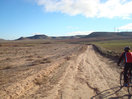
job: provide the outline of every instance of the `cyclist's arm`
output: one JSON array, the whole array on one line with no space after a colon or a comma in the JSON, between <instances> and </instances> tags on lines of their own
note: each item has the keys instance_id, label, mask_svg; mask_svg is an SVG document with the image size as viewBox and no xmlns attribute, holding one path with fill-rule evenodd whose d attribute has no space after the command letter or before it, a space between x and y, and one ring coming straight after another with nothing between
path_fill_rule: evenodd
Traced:
<instances>
[{"instance_id":1,"label":"cyclist's arm","mask_svg":"<svg viewBox=\"0 0 132 99\"><path fill-rule=\"evenodd\" d=\"M117 64L119 65L121 61L125 58L125 52L123 52L120 57Z\"/></svg>"}]
</instances>

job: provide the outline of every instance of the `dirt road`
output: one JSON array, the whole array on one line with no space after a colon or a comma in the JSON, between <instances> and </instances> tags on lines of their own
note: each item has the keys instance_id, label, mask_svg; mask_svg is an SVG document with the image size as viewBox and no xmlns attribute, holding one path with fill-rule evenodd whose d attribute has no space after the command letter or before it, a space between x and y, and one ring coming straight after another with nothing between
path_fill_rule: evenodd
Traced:
<instances>
[{"instance_id":1,"label":"dirt road","mask_svg":"<svg viewBox=\"0 0 132 99\"><path fill-rule=\"evenodd\" d=\"M55 99L55 96L58 95L57 98L58 99L116 99L120 98L125 99L130 99L130 97L126 95L128 94L125 88L122 88L121 90L119 83L119 72L117 68L116 69L116 64L112 61L101 56L93 49L93 46L88 46L87 50L85 52L78 56L78 58L74 61L70 61L69 67L67 69L60 82L53 92L54 93L50 94L46 97L43 99ZM58 93L56 92L58 89ZM57 94L54 94L55 93Z\"/></svg>"},{"instance_id":2,"label":"dirt road","mask_svg":"<svg viewBox=\"0 0 132 99\"><path fill-rule=\"evenodd\" d=\"M112 60L105 58L95 51L92 45L89 45L85 51L77 56L73 55L70 55L74 57L75 58L68 58L67 60L63 61L61 59L57 61L59 63L54 63L53 67L46 70L46 69L41 71L37 77L43 76L42 79L37 79L37 83L34 84L31 82L32 86L30 87L26 90L21 93L21 95L18 95L20 93L18 92L17 97L13 97L3 98L6 99L17 99L15 98L22 99L130 99L132 98L126 94L128 94L125 88L120 89L119 79L119 75L120 71ZM50 71L48 76L42 75L45 71L48 71L53 69L54 71ZM34 79L36 77L36 73L35 75ZM28 80L30 81L35 81L33 80Z\"/></svg>"}]
</instances>

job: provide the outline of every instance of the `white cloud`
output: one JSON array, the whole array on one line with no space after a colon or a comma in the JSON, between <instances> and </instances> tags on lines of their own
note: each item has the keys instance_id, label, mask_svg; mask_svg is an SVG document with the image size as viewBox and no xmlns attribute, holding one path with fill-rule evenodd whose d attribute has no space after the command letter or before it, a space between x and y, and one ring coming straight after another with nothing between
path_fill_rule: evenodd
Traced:
<instances>
[{"instance_id":1,"label":"white cloud","mask_svg":"<svg viewBox=\"0 0 132 99\"><path fill-rule=\"evenodd\" d=\"M129 24L122 26L117 29L121 30L132 30L132 23L129 23Z\"/></svg>"},{"instance_id":2,"label":"white cloud","mask_svg":"<svg viewBox=\"0 0 132 99\"><path fill-rule=\"evenodd\" d=\"M132 5L131 7L132 3L132 0L107 0L104 2L101 1L103 0L37 0L35 1L39 4L37 5L43 6L46 11L49 12L59 12L67 14L72 16L80 14L81 15L88 17L108 17L106 18L120 17L125 19L126 18L130 18L132 14Z\"/></svg>"},{"instance_id":3,"label":"white cloud","mask_svg":"<svg viewBox=\"0 0 132 99\"><path fill-rule=\"evenodd\" d=\"M76 32L70 32L65 34L69 36L80 35L87 35L93 32L94 31L78 31Z\"/></svg>"},{"instance_id":4,"label":"white cloud","mask_svg":"<svg viewBox=\"0 0 132 99\"><path fill-rule=\"evenodd\" d=\"M132 5L131 7L132 3L132 1L127 2L126 0L108 0L108 1L102 4L100 4L99 11L100 11L99 16L100 17L107 17L111 18L116 17L123 17L121 18L126 19L127 17L127 19L131 17L132 13L132 10L129 9L132 9Z\"/></svg>"}]
</instances>

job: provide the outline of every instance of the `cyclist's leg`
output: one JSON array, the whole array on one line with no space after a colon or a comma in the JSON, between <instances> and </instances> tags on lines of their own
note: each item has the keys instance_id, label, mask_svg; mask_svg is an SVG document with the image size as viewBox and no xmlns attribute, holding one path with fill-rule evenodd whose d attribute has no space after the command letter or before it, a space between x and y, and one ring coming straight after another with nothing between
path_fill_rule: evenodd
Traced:
<instances>
[{"instance_id":1,"label":"cyclist's leg","mask_svg":"<svg viewBox=\"0 0 132 99\"><path fill-rule=\"evenodd\" d=\"M130 77L132 77L132 63L130 63Z\"/></svg>"},{"instance_id":2,"label":"cyclist's leg","mask_svg":"<svg viewBox=\"0 0 132 99\"><path fill-rule=\"evenodd\" d=\"M128 79L127 75L129 68L130 68L128 64L125 64L124 69L124 83L127 83L127 79Z\"/></svg>"},{"instance_id":3,"label":"cyclist's leg","mask_svg":"<svg viewBox=\"0 0 132 99\"><path fill-rule=\"evenodd\" d=\"M130 68L132 72L132 63L130 63Z\"/></svg>"}]
</instances>

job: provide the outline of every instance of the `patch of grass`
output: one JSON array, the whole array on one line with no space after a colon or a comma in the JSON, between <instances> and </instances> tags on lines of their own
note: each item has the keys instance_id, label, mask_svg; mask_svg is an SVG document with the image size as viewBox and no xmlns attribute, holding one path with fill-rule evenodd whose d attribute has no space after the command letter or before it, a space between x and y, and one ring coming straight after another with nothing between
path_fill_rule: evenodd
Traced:
<instances>
[{"instance_id":1,"label":"patch of grass","mask_svg":"<svg viewBox=\"0 0 132 99\"><path fill-rule=\"evenodd\" d=\"M92 44L96 46L94 46L95 50L96 50L102 55L112 59L116 61L117 61L117 60L121 54L124 50L124 47L129 46L130 46L132 50L132 40L111 40L109 41L105 41L91 42L88 44Z\"/></svg>"},{"instance_id":2,"label":"patch of grass","mask_svg":"<svg viewBox=\"0 0 132 99\"><path fill-rule=\"evenodd\" d=\"M132 40L115 40L111 41L106 41L94 42L92 43L98 46L103 49L107 50L107 52L108 52L112 53L110 52L121 53L122 52L125 46L130 46L132 49Z\"/></svg>"}]
</instances>

